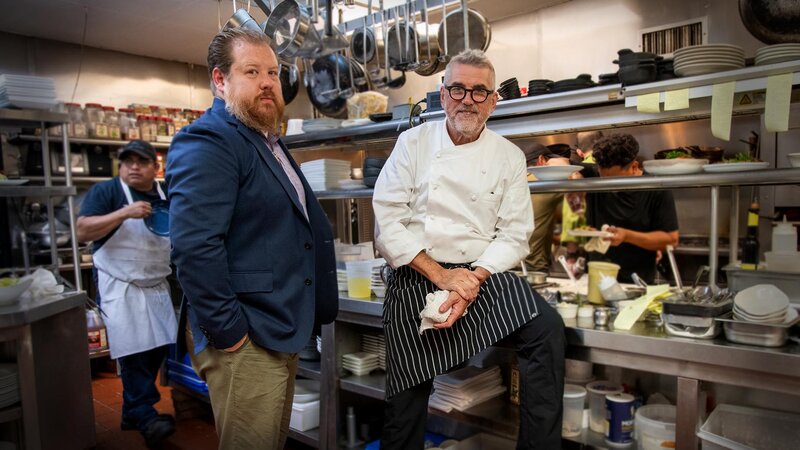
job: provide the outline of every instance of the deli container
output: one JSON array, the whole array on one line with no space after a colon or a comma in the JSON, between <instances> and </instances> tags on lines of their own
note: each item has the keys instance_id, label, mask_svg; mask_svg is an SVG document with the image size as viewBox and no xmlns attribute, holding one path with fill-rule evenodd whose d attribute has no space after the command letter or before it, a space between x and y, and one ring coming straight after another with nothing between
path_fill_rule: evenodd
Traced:
<instances>
[{"instance_id":1,"label":"deli container","mask_svg":"<svg viewBox=\"0 0 800 450\"><path fill-rule=\"evenodd\" d=\"M752 450L763 449L786 449L797 448L800 438L800 415L782 412L724 404L720 404L713 411L697 433L702 443L702 450L717 449Z\"/></svg>"}]
</instances>

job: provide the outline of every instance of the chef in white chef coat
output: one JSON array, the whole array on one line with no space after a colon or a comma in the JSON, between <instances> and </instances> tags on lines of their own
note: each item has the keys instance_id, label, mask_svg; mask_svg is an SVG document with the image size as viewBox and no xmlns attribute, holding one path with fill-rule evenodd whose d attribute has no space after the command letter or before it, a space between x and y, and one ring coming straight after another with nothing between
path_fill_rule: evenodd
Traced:
<instances>
[{"instance_id":1,"label":"chef in white chef coat","mask_svg":"<svg viewBox=\"0 0 800 450\"><path fill-rule=\"evenodd\" d=\"M149 447L157 446L174 431L174 419L167 415L159 415L153 406L160 398L155 382L160 367L167 353L167 346L176 341L177 323L166 277L171 273L167 199L164 189L154 178L159 167L153 146L144 141L133 140L121 149L119 155L119 176L93 186L85 197L77 223L78 240L84 242L93 241L93 260L96 271L99 301L106 326L111 357L118 360L123 386L122 429L139 429Z\"/></svg>"}]
</instances>

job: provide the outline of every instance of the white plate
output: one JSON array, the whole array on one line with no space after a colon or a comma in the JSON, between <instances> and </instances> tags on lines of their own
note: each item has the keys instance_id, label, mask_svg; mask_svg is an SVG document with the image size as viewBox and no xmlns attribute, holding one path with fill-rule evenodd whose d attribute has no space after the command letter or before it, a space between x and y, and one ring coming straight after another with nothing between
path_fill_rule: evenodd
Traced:
<instances>
[{"instance_id":1,"label":"white plate","mask_svg":"<svg viewBox=\"0 0 800 450\"><path fill-rule=\"evenodd\" d=\"M721 173L736 172L765 169L769 167L769 162L740 162L738 163L720 163L704 165L703 167L703 171L711 173Z\"/></svg>"},{"instance_id":2,"label":"white plate","mask_svg":"<svg viewBox=\"0 0 800 450\"><path fill-rule=\"evenodd\" d=\"M568 230L568 234L578 237L612 237L614 234L607 231L593 230Z\"/></svg>"},{"instance_id":3,"label":"white plate","mask_svg":"<svg viewBox=\"0 0 800 450\"><path fill-rule=\"evenodd\" d=\"M552 166L533 166L527 168L528 172L532 174L538 181L563 180L568 179L572 174L583 169L583 166L568 165L558 166L554 165Z\"/></svg>"},{"instance_id":4,"label":"white plate","mask_svg":"<svg viewBox=\"0 0 800 450\"><path fill-rule=\"evenodd\" d=\"M702 172L704 165L708 164L708 160L702 159L678 158L680 159L647 160L643 162L643 167L646 172L656 175L672 175L689 174Z\"/></svg>"},{"instance_id":5,"label":"white plate","mask_svg":"<svg viewBox=\"0 0 800 450\"><path fill-rule=\"evenodd\" d=\"M27 179L2 179L4 180L0 180L0 186L11 186L22 185L27 183L30 181Z\"/></svg>"},{"instance_id":6,"label":"white plate","mask_svg":"<svg viewBox=\"0 0 800 450\"><path fill-rule=\"evenodd\" d=\"M320 397L320 382L313 380L299 379L295 381L293 402L304 403L316 400Z\"/></svg>"}]
</instances>

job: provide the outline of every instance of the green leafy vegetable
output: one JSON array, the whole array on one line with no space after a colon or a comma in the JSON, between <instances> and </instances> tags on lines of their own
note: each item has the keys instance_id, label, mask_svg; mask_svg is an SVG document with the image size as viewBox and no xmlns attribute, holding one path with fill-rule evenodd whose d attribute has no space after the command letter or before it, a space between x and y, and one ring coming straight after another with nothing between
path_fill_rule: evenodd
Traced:
<instances>
[{"instance_id":1,"label":"green leafy vegetable","mask_svg":"<svg viewBox=\"0 0 800 450\"><path fill-rule=\"evenodd\" d=\"M18 280L15 278L0 278L0 287L9 287L17 284Z\"/></svg>"},{"instance_id":2,"label":"green leafy vegetable","mask_svg":"<svg viewBox=\"0 0 800 450\"><path fill-rule=\"evenodd\" d=\"M722 158L722 162L725 163L750 162L758 161L747 153L741 152L736 154L731 158Z\"/></svg>"},{"instance_id":3,"label":"green leafy vegetable","mask_svg":"<svg viewBox=\"0 0 800 450\"><path fill-rule=\"evenodd\" d=\"M684 151L678 150L674 150L667 152L665 155L665 159L691 158L693 157L688 153Z\"/></svg>"}]
</instances>

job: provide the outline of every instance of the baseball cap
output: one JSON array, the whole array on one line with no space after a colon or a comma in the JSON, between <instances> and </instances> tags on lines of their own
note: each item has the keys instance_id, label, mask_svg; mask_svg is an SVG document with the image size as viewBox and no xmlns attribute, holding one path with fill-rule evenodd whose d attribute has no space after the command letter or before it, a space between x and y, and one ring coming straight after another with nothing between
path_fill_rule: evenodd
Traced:
<instances>
[{"instance_id":1,"label":"baseball cap","mask_svg":"<svg viewBox=\"0 0 800 450\"><path fill-rule=\"evenodd\" d=\"M142 140L132 140L119 150L118 157L121 160L125 159L126 155L131 153L135 153L143 158L147 158L153 161L156 161L156 152L151 144Z\"/></svg>"},{"instance_id":2,"label":"baseball cap","mask_svg":"<svg viewBox=\"0 0 800 450\"><path fill-rule=\"evenodd\" d=\"M554 154L548 147L538 143L533 142L526 145L522 148L524 154L526 158L526 162L528 166L535 166L539 156L544 156L546 160L559 155Z\"/></svg>"}]
</instances>

